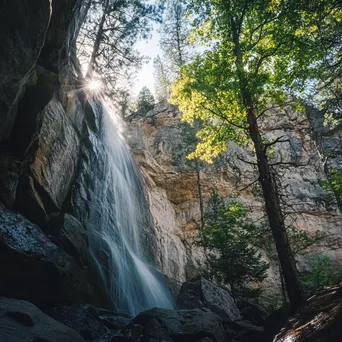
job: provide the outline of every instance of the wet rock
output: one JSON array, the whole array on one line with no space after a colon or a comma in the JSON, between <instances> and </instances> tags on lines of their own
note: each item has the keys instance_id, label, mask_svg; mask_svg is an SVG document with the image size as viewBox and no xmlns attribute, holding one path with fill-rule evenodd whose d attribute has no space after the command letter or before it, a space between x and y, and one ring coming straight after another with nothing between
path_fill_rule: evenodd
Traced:
<instances>
[{"instance_id":1,"label":"wet rock","mask_svg":"<svg viewBox=\"0 0 342 342\"><path fill-rule=\"evenodd\" d=\"M69 214L51 214L48 220L48 226L47 233L53 235L56 239L56 243L65 251L71 256L72 256L79 265L83 267L90 267L90 254L88 246L88 238L86 230L83 226L76 218Z\"/></svg>"},{"instance_id":2,"label":"wet rock","mask_svg":"<svg viewBox=\"0 0 342 342\"><path fill-rule=\"evenodd\" d=\"M233 299L228 292L224 290L200 276L187 282L182 285L177 301L177 306L182 309L192 309L204 307L208 308L224 319L226 320L233 321L241 319L239 311L235 304Z\"/></svg>"},{"instance_id":3,"label":"wet rock","mask_svg":"<svg viewBox=\"0 0 342 342\"><path fill-rule=\"evenodd\" d=\"M16 116L16 107L20 98L23 93L25 84L31 72L35 65L45 41L47 31L49 24L51 12L50 4L50 0L4 0L2 3L2 9L0 15L0 72L1 76L0 85L0 118L1 122L0 133L0 140L6 139L9 135Z\"/></svg>"},{"instance_id":4,"label":"wet rock","mask_svg":"<svg viewBox=\"0 0 342 342\"><path fill-rule=\"evenodd\" d=\"M83 342L85 341L77 332L53 319L45 314L32 304L26 301L18 300L7 298L0 298L0 333L1 341L6 341L25 342L30 341L41 342Z\"/></svg>"},{"instance_id":5,"label":"wet rock","mask_svg":"<svg viewBox=\"0 0 342 342\"><path fill-rule=\"evenodd\" d=\"M59 304L61 305L44 308L44 312L56 320L68 326L76 331L86 340L93 341L93 340L100 341L110 341L111 336L122 337L121 332L126 326L131 319L127 315L116 313L86 304Z\"/></svg>"},{"instance_id":6,"label":"wet rock","mask_svg":"<svg viewBox=\"0 0 342 342\"><path fill-rule=\"evenodd\" d=\"M138 324L144 327L147 337L168 341L190 342L194 342L206 337L210 338L216 342L224 342L225 340L223 326L219 317L206 308L189 310L176 310L153 308L138 315L133 321L134 324Z\"/></svg>"},{"instance_id":7,"label":"wet rock","mask_svg":"<svg viewBox=\"0 0 342 342\"><path fill-rule=\"evenodd\" d=\"M342 340L342 284L328 288L317 293L312 297L306 301L302 307L289 319L287 323L277 336L274 338L274 342L285 342L289 341L294 342L337 342Z\"/></svg>"},{"instance_id":8,"label":"wet rock","mask_svg":"<svg viewBox=\"0 0 342 342\"><path fill-rule=\"evenodd\" d=\"M57 321L62 323L66 325L79 333L85 340L90 341L97 339L109 339L110 335L110 332L100 320L89 312L89 305L79 304L68 304L70 305L65 304L50 308L44 310L46 313Z\"/></svg>"},{"instance_id":9,"label":"wet rock","mask_svg":"<svg viewBox=\"0 0 342 342\"><path fill-rule=\"evenodd\" d=\"M61 300L84 301L89 301L90 290L85 273L76 265L73 259L61 249L51 242L38 227L19 214L11 212L0 205L0 271L2 275L0 285L0 295L9 296L29 300L38 305L44 304L48 302Z\"/></svg>"}]
</instances>

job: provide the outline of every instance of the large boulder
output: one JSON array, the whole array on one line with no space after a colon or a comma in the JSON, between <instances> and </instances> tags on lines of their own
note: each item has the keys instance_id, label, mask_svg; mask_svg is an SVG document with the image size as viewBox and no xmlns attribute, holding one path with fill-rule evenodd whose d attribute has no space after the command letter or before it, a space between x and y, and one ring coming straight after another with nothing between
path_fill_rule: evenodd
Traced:
<instances>
[{"instance_id":1,"label":"large boulder","mask_svg":"<svg viewBox=\"0 0 342 342\"><path fill-rule=\"evenodd\" d=\"M177 301L177 306L182 309L194 309L204 307L208 308L226 320L233 321L242 319L233 299L228 292L200 276L184 283L181 288L179 294Z\"/></svg>"},{"instance_id":2,"label":"large boulder","mask_svg":"<svg viewBox=\"0 0 342 342\"><path fill-rule=\"evenodd\" d=\"M143 333L145 338L153 338L158 340L183 342L195 342L207 337L209 339L215 342L225 342L225 332L220 318L209 310L205 308L189 310L177 310L154 308L141 313L131 322L136 325L140 325L144 331Z\"/></svg>"},{"instance_id":3,"label":"large boulder","mask_svg":"<svg viewBox=\"0 0 342 342\"><path fill-rule=\"evenodd\" d=\"M56 320L68 326L76 331L85 339L91 341L95 340L98 341L110 341L111 336L119 335L131 318L125 315L112 312L102 309L96 308L90 305L84 304L60 304L60 305L43 309L45 310L43 311Z\"/></svg>"},{"instance_id":4,"label":"large boulder","mask_svg":"<svg viewBox=\"0 0 342 342\"><path fill-rule=\"evenodd\" d=\"M5 209L0 203L0 270L1 274L0 291L0 295L28 300L37 305L42 305L54 301L66 300L77 301L89 301L90 286L88 284L86 275L76 263L73 258L49 240L39 227L33 224L22 216Z\"/></svg>"},{"instance_id":5,"label":"large boulder","mask_svg":"<svg viewBox=\"0 0 342 342\"><path fill-rule=\"evenodd\" d=\"M75 331L65 325L61 324L45 314L32 304L26 301L4 298L0 298L0 335L1 341L14 342L26 342L30 341L41 342L85 342L85 340Z\"/></svg>"},{"instance_id":6,"label":"large boulder","mask_svg":"<svg viewBox=\"0 0 342 342\"><path fill-rule=\"evenodd\" d=\"M342 283L337 286L331 287L321 291L312 297L289 319L287 323L277 336L275 337L274 342L285 342L289 341L294 342L335 342L342 341Z\"/></svg>"}]
</instances>

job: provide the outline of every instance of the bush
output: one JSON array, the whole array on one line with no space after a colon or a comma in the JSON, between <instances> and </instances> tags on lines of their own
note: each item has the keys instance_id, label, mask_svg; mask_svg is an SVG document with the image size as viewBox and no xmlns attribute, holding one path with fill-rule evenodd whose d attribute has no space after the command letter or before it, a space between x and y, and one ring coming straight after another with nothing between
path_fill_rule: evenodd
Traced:
<instances>
[{"instance_id":1,"label":"bush","mask_svg":"<svg viewBox=\"0 0 342 342\"><path fill-rule=\"evenodd\" d=\"M329 257L325 256L314 256L311 261L311 272L302 275L302 280L305 290L309 292L315 291L324 287L341 281L341 277L342 273L341 271L341 267L334 265L331 261Z\"/></svg>"}]
</instances>

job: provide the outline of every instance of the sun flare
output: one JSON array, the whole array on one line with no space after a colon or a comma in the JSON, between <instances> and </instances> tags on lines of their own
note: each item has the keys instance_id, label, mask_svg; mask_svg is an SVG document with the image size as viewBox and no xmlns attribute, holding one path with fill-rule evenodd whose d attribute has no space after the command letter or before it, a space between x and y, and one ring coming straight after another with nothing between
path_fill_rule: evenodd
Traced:
<instances>
[{"instance_id":1,"label":"sun flare","mask_svg":"<svg viewBox=\"0 0 342 342\"><path fill-rule=\"evenodd\" d=\"M101 81L99 80L92 79L94 80L89 80L87 83L87 88L92 91L98 91L102 89L103 85Z\"/></svg>"}]
</instances>

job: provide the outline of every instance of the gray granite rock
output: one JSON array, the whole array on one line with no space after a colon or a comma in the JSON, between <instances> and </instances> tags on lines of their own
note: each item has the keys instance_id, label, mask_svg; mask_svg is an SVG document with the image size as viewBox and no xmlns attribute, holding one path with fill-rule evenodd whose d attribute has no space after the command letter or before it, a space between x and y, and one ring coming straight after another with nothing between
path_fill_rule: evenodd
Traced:
<instances>
[{"instance_id":1,"label":"gray granite rock","mask_svg":"<svg viewBox=\"0 0 342 342\"><path fill-rule=\"evenodd\" d=\"M177 306L182 309L192 309L205 307L216 313L218 315L223 319L231 321L240 320L241 318L240 313L233 299L228 292L224 290L202 277L198 277L184 283L180 290L177 301Z\"/></svg>"},{"instance_id":2,"label":"gray granite rock","mask_svg":"<svg viewBox=\"0 0 342 342\"><path fill-rule=\"evenodd\" d=\"M23 298L31 301L38 305L42 305L52 301L64 300L81 301L89 301L91 288L87 281L87 276L75 262L73 258L50 241L44 234L39 227L33 224L29 221L19 214L11 212L0 205L0 267L2 275L0 285L0 291L2 295Z\"/></svg>"},{"instance_id":3,"label":"gray granite rock","mask_svg":"<svg viewBox=\"0 0 342 342\"><path fill-rule=\"evenodd\" d=\"M146 330L148 337L166 341L196 341L202 338L207 337L211 339L215 342L224 342L225 338L223 326L219 317L206 308L189 310L174 310L154 308L141 313L132 321L136 324L140 324Z\"/></svg>"},{"instance_id":4,"label":"gray granite rock","mask_svg":"<svg viewBox=\"0 0 342 342\"><path fill-rule=\"evenodd\" d=\"M67 326L60 323L45 314L32 304L26 301L7 298L0 298L0 333L1 341L12 342L42 341L55 342L84 342L85 340L75 331Z\"/></svg>"}]
</instances>

